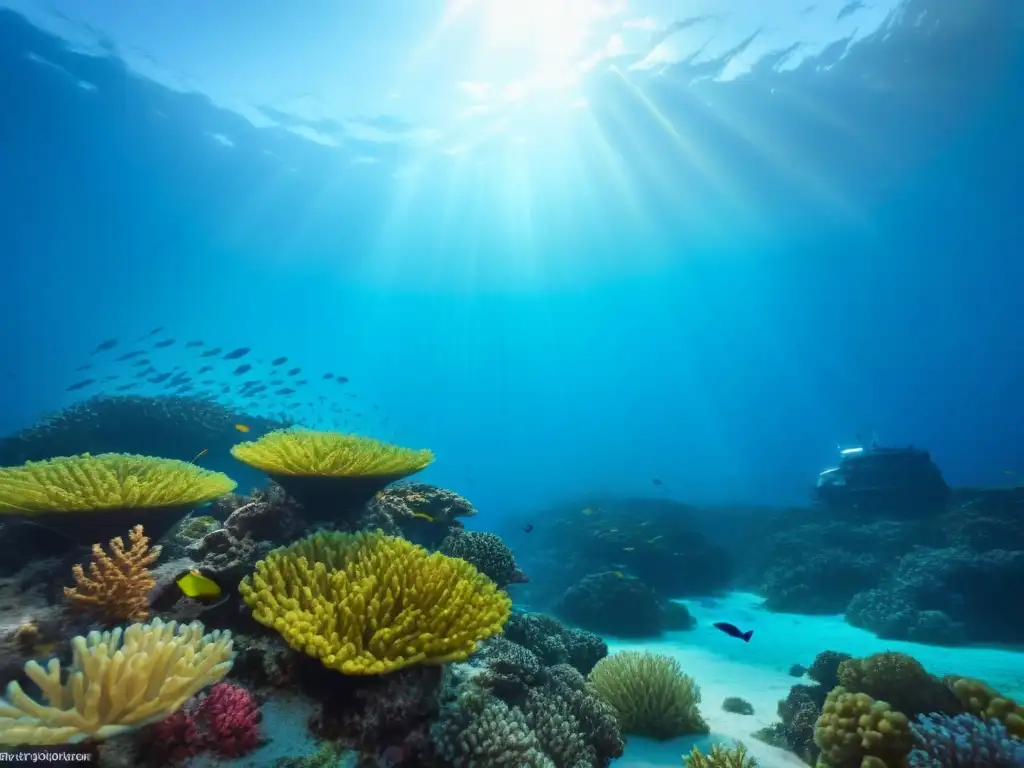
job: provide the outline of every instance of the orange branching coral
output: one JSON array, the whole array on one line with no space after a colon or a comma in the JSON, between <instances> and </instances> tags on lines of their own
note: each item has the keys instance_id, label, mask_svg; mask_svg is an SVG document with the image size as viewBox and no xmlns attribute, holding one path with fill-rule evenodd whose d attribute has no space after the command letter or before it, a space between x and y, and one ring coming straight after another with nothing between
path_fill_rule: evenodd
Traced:
<instances>
[{"instance_id":1,"label":"orange branching coral","mask_svg":"<svg viewBox=\"0 0 1024 768\"><path fill-rule=\"evenodd\" d=\"M149 616L149 594L156 583L149 568L159 555L162 547L149 547L149 539L143 534L143 525L137 525L130 533L130 548L126 550L121 536L109 541L110 555L98 544L94 544L92 550L93 559L88 568L88 576L81 565L74 565L73 572L77 586L64 588L65 595L78 608L95 612L112 621L144 621Z\"/></svg>"}]
</instances>

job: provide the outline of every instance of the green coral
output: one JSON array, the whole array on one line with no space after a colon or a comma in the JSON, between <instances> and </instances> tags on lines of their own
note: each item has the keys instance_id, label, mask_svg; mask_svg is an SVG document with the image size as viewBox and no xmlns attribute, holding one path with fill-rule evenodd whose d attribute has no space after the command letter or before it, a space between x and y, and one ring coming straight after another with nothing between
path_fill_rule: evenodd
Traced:
<instances>
[{"instance_id":1,"label":"green coral","mask_svg":"<svg viewBox=\"0 0 1024 768\"><path fill-rule=\"evenodd\" d=\"M683 756L683 761L686 768L759 768L756 760L748 755L744 744L738 743L732 748L726 748L719 744L713 745L710 756L702 754L695 745L689 754Z\"/></svg>"},{"instance_id":2,"label":"green coral","mask_svg":"<svg viewBox=\"0 0 1024 768\"><path fill-rule=\"evenodd\" d=\"M677 661L669 656L644 652L624 651L601 659L590 673L590 685L596 693L614 708L623 732L664 740L683 735L709 732L709 728L699 712L700 690L693 678L683 673Z\"/></svg>"},{"instance_id":3,"label":"green coral","mask_svg":"<svg viewBox=\"0 0 1024 768\"><path fill-rule=\"evenodd\" d=\"M918 714L938 712L951 715L957 715L964 710L956 697L938 678L932 675L913 657L900 652L883 652L866 657L845 660L838 667L838 684L850 692L867 694L875 699L888 702L894 710L901 712L909 718L915 718Z\"/></svg>"},{"instance_id":4,"label":"green coral","mask_svg":"<svg viewBox=\"0 0 1024 768\"><path fill-rule=\"evenodd\" d=\"M815 740L821 751L818 761L818 768L898 768L904 765L913 743L908 719L905 714L894 710L887 702L877 701L867 694L851 692L839 685L828 694L815 731Z\"/></svg>"},{"instance_id":5,"label":"green coral","mask_svg":"<svg viewBox=\"0 0 1024 768\"><path fill-rule=\"evenodd\" d=\"M997 719L1005 725L1009 734L1016 739L1024 740L1024 706L979 680L972 678L951 675L943 679L944 684L949 688L966 710L982 719Z\"/></svg>"}]
</instances>

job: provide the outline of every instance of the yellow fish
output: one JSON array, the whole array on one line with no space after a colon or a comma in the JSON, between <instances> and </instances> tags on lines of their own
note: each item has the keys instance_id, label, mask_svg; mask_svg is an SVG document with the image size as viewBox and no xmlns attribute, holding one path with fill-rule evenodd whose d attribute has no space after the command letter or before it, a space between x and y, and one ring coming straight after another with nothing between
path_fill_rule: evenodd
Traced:
<instances>
[{"instance_id":1,"label":"yellow fish","mask_svg":"<svg viewBox=\"0 0 1024 768\"><path fill-rule=\"evenodd\" d=\"M659 535L647 541L649 542L646 543L650 543L652 544L662 538L663 538L663 535Z\"/></svg>"},{"instance_id":2,"label":"yellow fish","mask_svg":"<svg viewBox=\"0 0 1024 768\"><path fill-rule=\"evenodd\" d=\"M205 448L199 452L191 461L193 463L207 453L209 449Z\"/></svg>"},{"instance_id":3,"label":"yellow fish","mask_svg":"<svg viewBox=\"0 0 1024 768\"><path fill-rule=\"evenodd\" d=\"M198 570L193 569L178 578L176 582L183 594L190 598L197 599L217 599L221 594L221 587L211 579L203 575Z\"/></svg>"},{"instance_id":4,"label":"yellow fish","mask_svg":"<svg viewBox=\"0 0 1024 768\"><path fill-rule=\"evenodd\" d=\"M634 551L635 548L633 547L623 547L623 551L630 552Z\"/></svg>"},{"instance_id":5,"label":"yellow fish","mask_svg":"<svg viewBox=\"0 0 1024 768\"><path fill-rule=\"evenodd\" d=\"M414 512L411 516L415 518L420 518L432 523L437 521L431 516L421 512Z\"/></svg>"},{"instance_id":6,"label":"yellow fish","mask_svg":"<svg viewBox=\"0 0 1024 768\"><path fill-rule=\"evenodd\" d=\"M618 578L621 579L625 578L624 572L620 571L613 571L613 575Z\"/></svg>"},{"instance_id":7,"label":"yellow fish","mask_svg":"<svg viewBox=\"0 0 1024 768\"><path fill-rule=\"evenodd\" d=\"M244 424L236 424L235 429L241 432L246 433L250 432L250 427Z\"/></svg>"}]
</instances>

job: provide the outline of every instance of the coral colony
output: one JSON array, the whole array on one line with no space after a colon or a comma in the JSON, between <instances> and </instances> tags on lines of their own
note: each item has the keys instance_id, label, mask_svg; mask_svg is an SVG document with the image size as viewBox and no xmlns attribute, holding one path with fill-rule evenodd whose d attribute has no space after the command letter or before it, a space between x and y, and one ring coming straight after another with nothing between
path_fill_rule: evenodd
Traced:
<instances>
[{"instance_id":1,"label":"coral colony","mask_svg":"<svg viewBox=\"0 0 1024 768\"><path fill-rule=\"evenodd\" d=\"M686 669L669 654L628 650L612 653L598 632L640 637L692 632L697 621L674 596L709 594L725 589L737 575L726 554L683 521L699 512L673 502L601 502L550 511L542 525L515 526L544 552L544 535L573 542L574 556L554 558L546 570L565 583L549 606L557 616L513 609L510 585L536 597L553 591L530 580L501 536L463 528L478 510L454 491L405 480L433 462L433 454L349 434L267 426L229 451L244 466L262 473L272 482L242 497L230 477L185 460L114 452L62 455L44 446L79 444L76 429L95 437L115 406L109 404L65 424L18 437L18 450L42 459L0 469L0 546L9 552L0 589L6 695L0 703L0 745L20 749L78 750L112 765L158 766L250 756L254 763L312 767L350 761L359 766L597 768L622 756L629 736L665 741L687 736L712 738L696 669ZM823 650L779 704L778 719L755 736L818 768L879 768L1024 765L1024 707L981 680L950 674L938 678L907 653L887 652L861 657ZM870 625L879 602L911 599L890 581L874 586L860 566L809 522L822 546L811 552L790 541L800 526L764 532L763 541L799 559L804 576L839 568L839 576L814 593L776 561L764 571L770 610L805 601L831 610L859 591L850 611ZM677 764L697 768L756 768L752 744L703 743L680 750ZM272 701L309 709L305 747L278 736L264 712ZM761 637L720 621L718 637L738 654ZM833 522L894 539L899 533L886 522ZM733 695L720 706L732 718L754 715L751 703ZM926 633L929 618L920 611L902 619ZM912 568L919 551L886 576L891 581ZM122 404L133 414L154 412L135 398Z\"/></svg>"}]
</instances>

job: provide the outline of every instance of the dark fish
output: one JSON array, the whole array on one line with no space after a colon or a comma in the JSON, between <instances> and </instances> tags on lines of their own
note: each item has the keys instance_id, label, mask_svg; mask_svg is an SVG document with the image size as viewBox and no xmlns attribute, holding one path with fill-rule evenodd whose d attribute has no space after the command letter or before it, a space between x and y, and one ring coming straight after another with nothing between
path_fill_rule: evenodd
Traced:
<instances>
[{"instance_id":1,"label":"dark fish","mask_svg":"<svg viewBox=\"0 0 1024 768\"><path fill-rule=\"evenodd\" d=\"M200 354L201 357L210 357L218 355L222 352L222 348L216 347L217 348L210 349Z\"/></svg>"},{"instance_id":2,"label":"dark fish","mask_svg":"<svg viewBox=\"0 0 1024 768\"><path fill-rule=\"evenodd\" d=\"M271 386L272 385L278 385L283 384L283 380L277 379L270 381Z\"/></svg>"},{"instance_id":3,"label":"dark fish","mask_svg":"<svg viewBox=\"0 0 1024 768\"><path fill-rule=\"evenodd\" d=\"M205 379L207 380L202 380L200 383L203 385L209 385L214 383L216 382L212 379Z\"/></svg>"},{"instance_id":4,"label":"dark fish","mask_svg":"<svg viewBox=\"0 0 1024 768\"><path fill-rule=\"evenodd\" d=\"M528 524L522 528L525 533L531 533L534 529L534 528L533 524Z\"/></svg>"},{"instance_id":5,"label":"dark fish","mask_svg":"<svg viewBox=\"0 0 1024 768\"><path fill-rule=\"evenodd\" d=\"M713 624L713 626L731 637L749 642L753 634L753 630L748 630L747 632L743 632L734 625L727 622L718 622Z\"/></svg>"},{"instance_id":6,"label":"dark fish","mask_svg":"<svg viewBox=\"0 0 1024 768\"><path fill-rule=\"evenodd\" d=\"M164 373L156 376L148 380L152 383L160 383L166 381L172 375L169 373Z\"/></svg>"},{"instance_id":7,"label":"dark fish","mask_svg":"<svg viewBox=\"0 0 1024 768\"><path fill-rule=\"evenodd\" d=\"M144 352L140 350L134 350L126 353L116 358L114 362L123 362L138 356L144 354Z\"/></svg>"},{"instance_id":8,"label":"dark fish","mask_svg":"<svg viewBox=\"0 0 1024 768\"><path fill-rule=\"evenodd\" d=\"M342 376L338 376L336 380L339 384L344 384L349 382L349 378L347 377Z\"/></svg>"},{"instance_id":9,"label":"dark fish","mask_svg":"<svg viewBox=\"0 0 1024 768\"><path fill-rule=\"evenodd\" d=\"M145 365L149 365L151 361L145 358L138 361L133 364L133 367L137 367Z\"/></svg>"},{"instance_id":10,"label":"dark fish","mask_svg":"<svg viewBox=\"0 0 1024 768\"><path fill-rule=\"evenodd\" d=\"M271 366L277 366L285 363L289 359L286 357L278 357L271 362Z\"/></svg>"},{"instance_id":11,"label":"dark fish","mask_svg":"<svg viewBox=\"0 0 1024 768\"><path fill-rule=\"evenodd\" d=\"M158 327L153 329L147 334L143 336L135 341L141 341L153 336L159 333L165 329L162 327Z\"/></svg>"},{"instance_id":12,"label":"dark fish","mask_svg":"<svg viewBox=\"0 0 1024 768\"><path fill-rule=\"evenodd\" d=\"M204 342L200 340L194 341L188 341L185 345L186 348L194 348L198 347L203 346Z\"/></svg>"},{"instance_id":13,"label":"dark fish","mask_svg":"<svg viewBox=\"0 0 1024 768\"><path fill-rule=\"evenodd\" d=\"M95 354L102 351L106 351L111 349L117 345L118 341L116 338L106 340L99 344L94 350L92 354Z\"/></svg>"},{"instance_id":14,"label":"dark fish","mask_svg":"<svg viewBox=\"0 0 1024 768\"><path fill-rule=\"evenodd\" d=\"M799 664L795 664L790 667L788 674L791 676L799 678L804 676L808 672L807 668Z\"/></svg>"},{"instance_id":15,"label":"dark fish","mask_svg":"<svg viewBox=\"0 0 1024 768\"><path fill-rule=\"evenodd\" d=\"M131 383L125 384L120 386L116 388L116 391L126 391L133 388L137 386L137 383Z\"/></svg>"},{"instance_id":16,"label":"dark fish","mask_svg":"<svg viewBox=\"0 0 1024 768\"><path fill-rule=\"evenodd\" d=\"M326 373L321 377L325 380L328 380L333 378L333 374L331 373Z\"/></svg>"},{"instance_id":17,"label":"dark fish","mask_svg":"<svg viewBox=\"0 0 1024 768\"><path fill-rule=\"evenodd\" d=\"M170 346L175 343L175 339L166 339L155 344L153 348L165 348Z\"/></svg>"},{"instance_id":18,"label":"dark fish","mask_svg":"<svg viewBox=\"0 0 1024 768\"><path fill-rule=\"evenodd\" d=\"M301 368L293 368L287 372L287 375L292 376L296 375L301 372Z\"/></svg>"},{"instance_id":19,"label":"dark fish","mask_svg":"<svg viewBox=\"0 0 1024 768\"><path fill-rule=\"evenodd\" d=\"M87 379L75 383L70 386L66 388L66 391L73 391L82 389L96 382L94 379Z\"/></svg>"},{"instance_id":20,"label":"dark fish","mask_svg":"<svg viewBox=\"0 0 1024 768\"><path fill-rule=\"evenodd\" d=\"M250 350L250 349L246 347L242 347L234 350L230 352L223 356L223 359L228 360L232 360L240 358L246 355Z\"/></svg>"},{"instance_id":21,"label":"dark fish","mask_svg":"<svg viewBox=\"0 0 1024 768\"><path fill-rule=\"evenodd\" d=\"M275 395L286 395L293 394L296 390L289 388L282 388L274 392Z\"/></svg>"},{"instance_id":22,"label":"dark fish","mask_svg":"<svg viewBox=\"0 0 1024 768\"><path fill-rule=\"evenodd\" d=\"M652 483L657 486L659 486L663 485L663 481L659 478L656 477L652 478Z\"/></svg>"},{"instance_id":23,"label":"dark fish","mask_svg":"<svg viewBox=\"0 0 1024 768\"><path fill-rule=\"evenodd\" d=\"M91 364L85 364L75 368L75 371L79 371L78 372L86 370L92 367Z\"/></svg>"},{"instance_id":24,"label":"dark fish","mask_svg":"<svg viewBox=\"0 0 1024 768\"><path fill-rule=\"evenodd\" d=\"M113 375L105 376L104 381L112 381L120 377L116 374Z\"/></svg>"},{"instance_id":25,"label":"dark fish","mask_svg":"<svg viewBox=\"0 0 1024 768\"><path fill-rule=\"evenodd\" d=\"M208 365L204 365L206 366L202 366L198 371L198 374L200 374L213 370L213 367Z\"/></svg>"},{"instance_id":26,"label":"dark fish","mask_svg":"<svg viewBox=\"0 0 1024 768\"><path fill-rule=\"evenodd\" d=\"M251 370L251 366L247 364L242 364L237 367L233 372L234 375L241 375Z\"/></svg>"},{"instance_id":27,"label":"dark fish","mask_svg":"<svg viewBox=\"0 0 1024 768\"><path fill-rule=\"evenodd\" d=\"M308 383L308 380L304 379L300 380L298 380L294 383L297 385L304 385Z\"/></svg>"}]
</instances>

